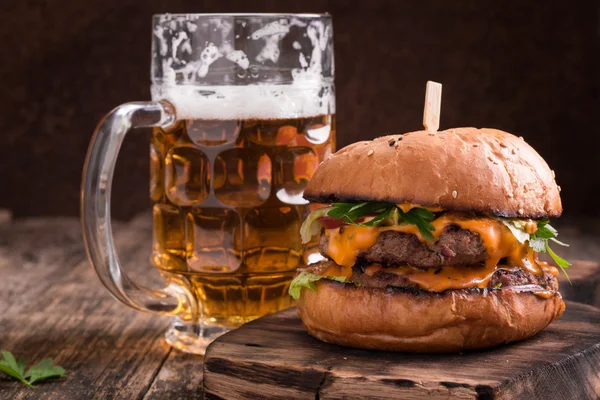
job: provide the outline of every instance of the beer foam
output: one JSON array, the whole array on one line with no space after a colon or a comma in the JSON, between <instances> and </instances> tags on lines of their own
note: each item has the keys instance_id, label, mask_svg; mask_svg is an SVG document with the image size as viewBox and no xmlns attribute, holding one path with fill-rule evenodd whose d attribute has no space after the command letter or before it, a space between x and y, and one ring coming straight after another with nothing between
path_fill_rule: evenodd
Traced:
<instances>
[{"instance_id":1,"label":"beer foam","mask_svg":"<svg viewBox=\"0 0 600 400\"><path fill-rule=\"evenodd\" d=\"M167 100L175 107L178 119L270 119L303 118L335 113L335 96L332 82L317 83L313 81L302 80L288 85L266 84L243 85L237 86L219 86L164 84L152 84L152 100Z\"/></svg>"}]
</instances>

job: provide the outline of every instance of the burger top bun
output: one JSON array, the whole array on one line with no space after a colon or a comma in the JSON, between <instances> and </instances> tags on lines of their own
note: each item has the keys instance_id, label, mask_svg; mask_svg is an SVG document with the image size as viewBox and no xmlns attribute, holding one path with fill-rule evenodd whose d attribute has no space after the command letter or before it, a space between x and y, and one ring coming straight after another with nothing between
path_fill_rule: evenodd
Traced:
<instances>
[{"instance_id":1,"label":"burger top bun","mask_svg":"<svg viewBox=\"0 0 600 400\"><path fill-rule=\"evenodd\" d=\"M485 128L467 128L450 129L432 134L426 131L421 131L385 136L373 140L354 143L340 150L321 163L305 190L304 197L308 200L321 203L328 203L336 201L377 201L397 203L408 202L426 206L437 206L447 209L480 212L504 217L539 218L561 216L562 210L559 189L555 181L553 172L541 156L522 139L503 131Z\"/></svg>"}]
</instances>

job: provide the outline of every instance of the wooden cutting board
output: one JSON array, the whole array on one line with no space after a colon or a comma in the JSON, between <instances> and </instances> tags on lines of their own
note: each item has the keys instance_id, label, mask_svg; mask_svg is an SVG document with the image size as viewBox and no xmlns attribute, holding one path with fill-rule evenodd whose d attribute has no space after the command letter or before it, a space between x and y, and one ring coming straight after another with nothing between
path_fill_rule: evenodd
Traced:
<instances>
[{"instance_id":1,"label":"wooden cutting board","mask_svg":"<svg viewBox=\"0 0 600 400\"><path fill-rule=\"evenodd\" d=\"M600 309L574 302L567 302L567 308L562 317L543 332L530 339L491 350L450 355L426 355L370 351L342 347L321 342L306 334L294 307L252 322L219 338L207 350L204 366L204 390L206 399L384 399L451 398L472 399L594 399L600 397Z\"/></svg>"}]
</instances>

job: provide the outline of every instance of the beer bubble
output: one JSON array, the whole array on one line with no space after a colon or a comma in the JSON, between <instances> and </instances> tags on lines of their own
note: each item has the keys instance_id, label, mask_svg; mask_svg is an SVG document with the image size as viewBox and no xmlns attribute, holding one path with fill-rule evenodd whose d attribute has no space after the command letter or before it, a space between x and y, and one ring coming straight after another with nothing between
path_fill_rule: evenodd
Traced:
<instances>
[{"instance_id":1,"label":"beer bubble","mask_svg":"<svg viewBox=\"0 0 600 400\"><path fill-rule=\"evenodd\" d=\"M248 58L244 52L240 50L236 50L229 52L226 56L226 58L235 63L240 67L246 69L247 69L249 65L249 61Z\"/></svg>"},{"instance_id":2,"label":"beer bubble","mask_svg":"<svg viewBox=\"0 0 600 400\"><path fill-rule=\"evenodd\" d=\"M191 32L195 32L197 29L197 25L193 23L189 22L188 21L187 26L188 30Z\"/></svg>"},{"instance_id":3,"label":"beer bubble","mask_svg":"<svg viewBox=\"0 0 600 400\"><path fill-rule=\"evenodd\" d=\"M242 68L238 67L236 69L236 73L237 77L241 78L242 79L246 77L246 70Z\"/></svg>"}]
</instances>

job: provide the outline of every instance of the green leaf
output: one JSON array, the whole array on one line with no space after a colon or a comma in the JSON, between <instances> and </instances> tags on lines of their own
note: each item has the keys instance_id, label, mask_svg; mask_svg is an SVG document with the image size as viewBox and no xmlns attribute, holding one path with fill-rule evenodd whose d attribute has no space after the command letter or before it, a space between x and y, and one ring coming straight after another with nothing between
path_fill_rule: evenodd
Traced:
<instances>
[{"instance_id":1,"label":"green leaf","mask_svg":"<svg viewBox=\"0 0 600 400\"><path fill-rule=\"evenodd\" d=\"M435 218L434 214L425 209L417 208L413 208L406 213L399 209L397 210L404 221L410 224L416 225L419 229L420 234L428 241L433 242L434 238L431 232L436 229L427 221Z\"/></svg>"},{"instance_id":2,"label":"green leaf","mask_svg":"<svg viewBox=\"0 0 600 400\"><path fill-rule=\"evenodd\" d=\"M570 263L559 256L549 247L547 241L546 243L546 249L550 255L556 263L561 269L570 284L572 284L568 275L566 271L566 268L570 267L572 265Z\"/></svg>"},{"instance_id":3,"label":"green leaf","mask_svg":"<svg viewBox=\"0 0 600 400\"><path fill-rule=\"evenodd\" d=\"M382 221L396 205L387 203L369 202L363 202L361 203L334 203L332 207L328 212L327 215L337 219L343 219L344 222L358 225L371 226ZM375 222L369 222L362 224L356 224L355 221L366 214L370 214L373 213L384 213L384 216L378 215Z\"/></svg>"},{"instance_id":4,"label":"green leaf","mask_svg":"<svg viewBox=\"0 0 600 400\"><path fill-rule=\"evenodd\" d=\"M389 215L391 214L391 212L395 209L392 207L390 207L378 215L374 218L364 223L361 223L357 225L364 226L373 226L379 223Z\"/></svg>"},{"instance_id":5,"label":"green leaf","mask_svg":"<svg viewBox=\"0 0 600 400\"><path fill-rule=\"evenodd\" d=\"M348 213L352 213L352 212L364 207L372 203L367 202L363 202L354 205L346 212ZM375 204L377 203L373 203L371 204Z\"/></svg>"},{"instance_id":6,"label":"green leaf","mask_svg":"<svg viewBox=\"0 0 600 400\"><path fill-rule=\"evenodd\" d=\"M434 238L431 232L436 229L428 222L435 220L435 214L428 210L416 207L411 209L405 213L396 204L376 202L365 202L361 203L334 203L327 215L337 219L342 219L346 222L361 226L373 226L379 224L387 218L391 217L392 223L398 224L400 220L417 226L421 235L428 241L433 242ZM357 219L367 214L378 213L378 215L366 222L362 223L355 223Z\"/></svg>"},{"instance_id":7,"label":"green leaf","mask_svg":"<svg viewBox=\"0 0 600 400\"><path fill-rule=\"evenodd\" d=\"M571 267L570 263L556 254L549 246L549 241L551 240L560 245L569 247L569 245L556 239L558 233L556 229L550 225L548 220L541 220L537 222L537 229L535 233L530 235L529 244L532 249L538 253L547 252L562 271L566 278L571 283L570 279L566 271L566 268Z\"/></svg>"},{"instance_id":8,"label":"green leaf","mask_svg":"<svg viewBox=\"0 0 600 400\"><path fill-rule=\"evenodd\" d=\"M558 231L553 227L549 224L547 220L544 220L545 223L544 223L543 227L551 232L555 237L558 236Z\"/></svg>"},{"instance_id":9,"label":"green leaf","mask_svg":"<svg viewBox=\"0 0 600 400\"><path fill-rule=\"evenodd\" d=\"M8 375L12 377L20 380L22 379L22 375L16 370L15 370L9 366L4 363L0 361L0 371L1 371Z\"/></svg>"},{"instance_id":10,"label":"green leaf","mask_svg":"<svg viewBox=\"0 0 600 400\"><path fill-rule=\"evenodd\" d=\"M346 282L346 276L323 276L317 275L307 271L303 271L293 279L291 283L288 291L289 295L296 299L300 298L301 290L306 287L313 291L317 290L316 289L316 282L322 279L328 279L337 281L342 283Z\"/></svg>"},{"instance_id":11,"label":"green leaf","mask_svg":"<svg viewBox=\"0 0 600 400\"><path fill-rule=\"evenodd\" d=\"M549 220L547 219L544 219L537 221L537 224L538 228L543 227L549 224Z\"/></svg>"},{"instance_id":12,"label":"green leaf","mask_svg":"<svg viewBox=\"0 0 600 400\"><path fill-rule=\"evenodd\" d=\"M394 207L390 216L391 221L392 225L398 225L400 221L400 218L399 211L398 207Z\"/></svg>"},{"instance_id":13,"label":"green leaf","mask_svg":"<svg viewBox=\"0 0 600 400\"><path fill-rule=\"evenodd\" d=\"M319 223L318 224L318 219L327 215L330 210L332 210L332 207L323 207L314 210L309 214L302 224L300 230L301 237L303 245L310 242L311 238L315 235L319 233L321 227Z\"/></svg>"},{"instance_id":14,"label":"green leaf","mask_svg":"<svg viewBox=\"0 0 600 400\"><path fill-rule=\"evenodd\" d=\"M548 253L553 259L557 264L559 267L563 268L567 268L571 266L571 263L570 263L556 254L549 246L547 242L546 244L546 249Z\"/></svg>"},{"instance_id":15,"label":"green leaf","mask_svg":"<svg viewBox=\"0 0 600 400\"><path fill-rule=\"evenodd\" d=\"M422 219L426 221L433 221L435 218L435 214L430 211L426 209L420 208L413 208L409 210L408 214L413 214Z\"/></svg>"},{"instance_id":16,"label":"green leaf","mask_svg":"<svg viewBox=\"0 0 600 400\"><path fill-rule=\"evenodd\" d=\"M430 229L427 225L417 224L418 227L421 234L426 240L430 242L434 242L434 237L431 232L432 231L435 229Z\"/></svg>"},{"instance_id":17,"label":"green leaf","mask_svg":"<svg viewBox=\"0 0 600 400\"><path fill-rule=\"evenodd\" d=\"M1 353L7 366L18 372L20 372L20 368L11 352L7 352L9 351L2 350Z\"/></svg>"},{"instance_id":18,"label":"green leaf","mask_svg":"<svg viewBox=\"0 0 600 400\"><path fill-rule=\"evenodd\" d=\"M24 357L21 356L18 361L19 371L22 375L25 373L25 362Z\"/></svg>"},{"instance_id":19,"label":"green leaf","mask_svg":"<svg viewBox=\"0 0 600 400\"><path fill-rule=\"evenodd\" d=\"M11 377L16 379L31 388L35 387L33 384L39 381L47 379L52 377L56 377L64 375L65 371L62 367L54 365L52 359L45 359L39 362L32 367L25 373L25 362L23 357L20 357L18 363L11 353L5 350L1 351L2 357L0 360L0 371Z\"/></svg>"},{"instance_id":20,"label":"green leaf","mask_svg":"<svg viewBox=\"0 0 600 400\"><path fill-rule=\"evenodd\" d=\"M24 384L32 388L34 387L25 379L24 374L24 367L25 369L24 361L21 357L18 363L10 352L3 350L0 352L3 358L0 361L0 371L4 372L7 375L22 382Z\"/></svg>"},{"instance_id":21,"label":"green leaf","mask_svg":"<svg viewBox=\"0 0 600 400\"><path fill-rule=\"evenodd\" d=\"M558 233L556 229L550 225L548 220L537 221L537 228L536 232L528 236L529 246L536 252L540 253L547 252L562 271L569 282L571 282L566 270L571 264L556 254L549 246L549 242L550 240L562 246L570 246L567 244L562 242L557 239ZM508 227L519 242L524 243L526 225L524 221L516 219L510 219L500 218L501 221Z\"/></svg>"},{"instance_id":22,"label":"green leaf","mask_svg":"<svg viewBox=\"0 0 600 400\"><path fill-rule=\"evenodd\" d=\"M32 388L33 388L33 386L19 374L19 373L8 366L0 363L0 371L13 378Z\"/></svg>"},{"instance_id":23,"label":"green leaf","mask_svg":"<svg viewBox=\"0 0 600 400\"><path fill-rule=\"evenodd\" d=\"M332 207L333 208L328 211L327 215L333 217L337 219L339 219L343 218L346 214L354 205L355 204L349 203L333 203Z\"/></svg>"},{"instance_id":24,"label":"green leaf","mask_svg":"<svg viewBox=\"0 0 600 400\"><path fill-rule=\"evenodd\" d=\"M389 209L391 205L386 203L362 203L354 207L349 210L346 215L346 222L353 223L357 219L367 214L378 212L384 212Z\"/></svg>"},{"instance_id":25,"label":"green leaf","mask_svg":"<svg viewBox=\"0 0 600 400\"><path fill-rule=\"evenodd\" d=\"M62 376L65 374L65 370L62 367L53 365L53 361L50 357L39 362L30 368L24 376L28 379L31 384L33 384L39 381L44 380L49 378Z\"/></svg>"},{"instance_id":26,"label":"green leaf","mask_svg":"<svg viewBox=\"0 0 600 400\"><path fill-rule=\"evenodd\" d=\"M538 227L537 231L534 234L536 238L539 238L548 239L556 237L556 232L549 229L548 229L549 225L542 227Z\"/></svg>"}]
</instances>

